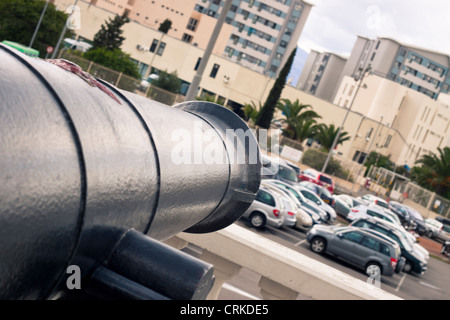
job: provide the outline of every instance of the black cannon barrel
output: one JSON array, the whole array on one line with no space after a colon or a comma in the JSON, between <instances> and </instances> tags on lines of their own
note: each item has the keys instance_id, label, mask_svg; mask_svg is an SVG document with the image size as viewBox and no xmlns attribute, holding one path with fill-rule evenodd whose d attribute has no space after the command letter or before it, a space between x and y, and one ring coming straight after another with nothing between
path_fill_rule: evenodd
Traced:
<instances>
[{"instance_id":1,"label":"black cannon barrel","mask_svg":"<svg viewBox=\"0 0 450 320\"><path fill-rule=\"evenodd\" d=\"M200 233L214 231L228 226L240 217L253 200L260 183L260 169L259 150L254 135L249 133L247 125L233 112L221 106L204 102L188 102L169 107L133 93L120 90L109 84L89 76L67 62L52 62L28 57L4 45L0 46L0 298L13 299L39 299L58 298L65 287L66 271L69 265L79 265L83 278L91 276L111 255L124 235L131 229L160 241L183 231Z\"/></svg>"}]
</instances>

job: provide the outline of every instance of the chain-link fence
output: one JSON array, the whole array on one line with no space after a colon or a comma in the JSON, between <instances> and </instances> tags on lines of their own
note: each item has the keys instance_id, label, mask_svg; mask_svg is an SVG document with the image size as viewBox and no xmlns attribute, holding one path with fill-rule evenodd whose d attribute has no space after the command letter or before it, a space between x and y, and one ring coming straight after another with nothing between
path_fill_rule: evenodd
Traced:
<instances>
[{"instance_id":1,"label":"chain-link fence","mask_svg":"<svg viewBox=\"0 0 450 320\"><path fill-rule=\"evenodd\" d=\"M435 213L444 217L450 217L450 200L440 196L431 191L421 187L411 181L407 178L403 176L384 168L371 167L367 176L371 181L368 186L368 190L378 195L389 196L392 200L396 200L402 202L414 203L423 209L422 212L430 211Z\"/></svg>"},{"instance_id":2,"label":"chain-link fence","mask_svg":"<svg viewBox=\"0 0 450 320\"><path fill-rule=\"evenodd\" d=\"M64 50L60 52L59 58L68 60L80 66L83 70L97 78L101 79L121 89L143 95L151 99L165 104L170 106L185 100L184 96L180 94L176 94L151 85L142 89L139 80L126 75L122 73L108 68L88 60Z\"/></svg>"}]
</instances>

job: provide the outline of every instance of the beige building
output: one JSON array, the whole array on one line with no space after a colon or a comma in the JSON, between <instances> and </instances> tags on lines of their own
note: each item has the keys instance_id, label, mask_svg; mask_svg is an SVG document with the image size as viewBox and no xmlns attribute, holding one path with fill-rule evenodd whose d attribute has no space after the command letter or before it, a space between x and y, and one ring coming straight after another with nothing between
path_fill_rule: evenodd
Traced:
<instances>
[{"instance_id":1,"label":"beige building","mask_svg":"<svg viewBox=\"0 0 450 320\"><path fill-rule=\"evenodd\" d=\"M365 78L344 127L352 139L337 148L336 153L342 158L356 163L361 162L365 154L375 151L388 156L399 165L407 164L411 166L418 155L429 151L436 152L436 148L448 145L450 135L448 126L450 119L448 105L443 105L443 100L436 101L420 93L385 79L371 75ZM122 47L144 70L165 70L169 72L176 71L179 77L185 84L189 84L196 73L195 69L199 58L203 57L203 50L186 42L133 21L123 26L125 40ZM238 112L245 103L255 102L256 105L265 101L274 83L273 79L254 70L235 63L222 55L212 54L206 67L200 86L199 94L206 92L212 94L218 99ZM299 99L301 103L310 104L318 114L322 116L321 122L340 126L348 110L343 101L334 104L299 90L286 84L281 97L293 100ZM85 1L79 1L82 28L75 31L80 38L92 39L106 19L115 13L89 4ZM347 78L347 88L340 88L342 99L350 94L349 90L353 86L353 95L356 91L356 84L352 78ZM155 39L158 43L157 49L152 52L140 49ZM61 8L73 4L73 0L55 0ZM380 122L380 114L384 115Z\"/></svg>"},{"instance_id":2,"label":"beige building","mask_svg":"<svg viewBox=\"0 0 450 320\"><path fill-rule=\"evenodd\" d=\"M303 0L233 0L220 33L217 38L213 53L224 56L236 63L273 77L277 75L296 46L311 9L313 5ZM144 26L157 30L162 22L168 18L173 24L167 35L191 44L201 49L206 48L218 18L226 0L85 0L80 1L116 14L127 12L130 19ZM144 51L157 46L157 42L152 39L148 39L147 43L141 47ZM72 1L58 0L53 0L62 8Z\"/></svg>"},{"instance_id":3,"label":"beige building","mask_svg":"<svg viewBox=\"0 0 450 320\"><path fill-rule=\"evenodd\" d=\"M399 164L406 164L411 167L423 155L431 152L435 153L437 149L449 146L450 105L448 96L442 93L437 101L417 91L390 80L374 75L369 75L363 79L362 83L357 82L351 77L345 76L334 100L335 104L346 108L350 107L352 111L363 114L372 119L378 119L385 125L395 130L398 134L388 139L391 146L391 160Z\"/></svg>"},{"instance_id":4,"label":"beige building","mask_svg":"<svg viewBox=\"0 0 450 320\"><path fill-rule=\"evenodd\" d=\"M343 57L333 53L327 52L319 52L312 49L306 61L298 81L297 88L308 93L316 96L320 98L331 102L333 99L339 79L347 60Z\"/></svg>"}]
</instances>

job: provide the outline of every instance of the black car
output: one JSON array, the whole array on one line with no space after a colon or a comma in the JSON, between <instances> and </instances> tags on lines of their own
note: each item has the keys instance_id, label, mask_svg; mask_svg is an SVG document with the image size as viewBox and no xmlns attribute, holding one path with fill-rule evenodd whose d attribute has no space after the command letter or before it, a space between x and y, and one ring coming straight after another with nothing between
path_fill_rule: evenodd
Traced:
<instances>
[{"instance_id":1,"label":"black car","mask_svg":"<svg viewBox=\"0 0 450 320\"><path fill-rule=\"evenodd\" d=\"M395 227L390 226L381 220L371 217L367 218L361 218L351 223L350 226L371 229L375 230L391 238L396 241L399 245L401 250L401 255L406 259L403 271L408 273L410 272L414 272L418 274L422 274L426 271L427 267L427 262L415 252L413 247Z\"/></svg>"},{"instance_id":2,"label":"black car","mask_svg":"<svg viewBox=\"0 0 450 320\"><path fill-rule=\"evenodd\" d=\"M397 203L397 206L401 206L404 209L409 213L410 217L415 224L415 228L413 230L417 232L420 235L425 235L428 229L422 216L418 211L408 206L403 204ZM390 201L390 206L393 202L394 201Z\"/></svg>"},{"instance_id":3,"label":"black car","mask_svg":"<svg viewBox=\"0 0 450 320\"><path fill-rule=\"evenodd\" d=\"M399 218L403 226L408 230L415 230L416 228L416 223L412 217L407 209L399 203L394 201L390 201L389 203L390 207L390 210L396 214Z\"/></svg>"},{"instance_id":4,"label":"black car","mask_svg":"<svg viewBox=\"0 0 450 320\"><path fill-rule=\"evenodd\" d=\"M441 253L447 256L448 257L450 257L450 241L445 241L442 246Z\"/></svg>"}]
</instances>

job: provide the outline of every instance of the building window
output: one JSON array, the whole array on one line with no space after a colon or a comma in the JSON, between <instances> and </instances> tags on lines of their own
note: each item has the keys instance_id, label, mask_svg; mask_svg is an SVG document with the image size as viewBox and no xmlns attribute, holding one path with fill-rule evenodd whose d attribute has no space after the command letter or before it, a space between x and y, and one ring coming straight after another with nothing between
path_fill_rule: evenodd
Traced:
<instances>
[{"instance_id":1,"label":"building window","mask_svg":"<svg viewBox=\"0 0 450 320\"><path fill-rule=\"evenodd\" d=\"M210 77L215 78L220 67L220 65L216 64L215 63L211 71L210 76Z\"/></svg>"},{"instance_id":2,"label":"building window","mask_svg":"<svg viewBox=\"0 0 450 320\"><path fill-rule=\"evenodd\" d=\"M192 40L192 36L188 34L184 33L182 37L182 41L184 41L190 43Z\"/></svg>"},{"instance_id":3,"label":"building window","mask_svg":"<svg viewBox=\"0 0 450 320\"><path fill-rule=\"evenodd\" d=\"M156 39L154 39L150 47L149 51L151 52L155 52L157 46L159 41Z\"/></svg>"},{"instance_id":4,"label":"building window","mask_svg":"<svg viewBox=\"0 0 450 320\"><path fill-rule=\"evenodd\" d=\"M280 47L286 48L288 44L286 41L282 40L280 43Z\"/></svg>"},{"instance_id":5,"label":"building window","mask_svg":"<svg viewBox=\"0 0 450 320\"><path fill-rule=\"evenodd\" d=\"M366 136L366 137L367 142L370 138L373 131L373 128L370 128L368 131L367 135Z\"/></svg>"},{"instance_id":6,"label":"building window","mask_svg":"<svg viewBox=\"0 0 450 320\"><path fill-rule=\"evenodd\" d=\"M200 64L202 58L200 57L199 57L194 68L195 72L197 70Z\"/></svg>"},{"instance_id":7,"label":"building window","mask_svg":"<svg viewBox=\"0 0 450 320\"><path fill-rule=\"evenodd\" d=\"M385 148L386 146L386 149L389 145L392 138L392 135L388 135L388 136L384 145Z\"/></svg>"},{"instance_id":8,"label":"building window","mask_svg":"<svg viewBox=\"0 0 450 320\"><path fill-rule=\"evenodd\" d=\"M198 20L193 18L190 18L188 24L186 28L189 30L195 31L198 23Z\"/></svg>"},{"instance_id":9,"label":"building window","mask_svg":"<svg viewBox=\"0 0 450 320\"><path fill-rule=\"evenodd\" d=\"M166 44L165 42L161 42L157 50L156 54L162 56L163 53L165 48Z\"/></svg>"}]
</instances>

